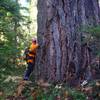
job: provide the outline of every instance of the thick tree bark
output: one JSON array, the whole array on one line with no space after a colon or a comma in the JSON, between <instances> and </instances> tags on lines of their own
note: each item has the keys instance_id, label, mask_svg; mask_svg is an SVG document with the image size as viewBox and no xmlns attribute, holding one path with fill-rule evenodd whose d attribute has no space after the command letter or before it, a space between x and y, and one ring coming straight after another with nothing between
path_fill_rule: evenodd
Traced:
<instances>
[{"instance_id":1,"label":"thick tree bark","mask_svg":"<svg viewBox=\"0 0 100 100\"><path fill-rule=\"evenodd\" d=\"M38 40L40 47L37 52L37 56L35 70L37 78L39 78L39 77L47 80L51 82L55 82L62 81L60 82L66 81L73 76L76 78L79 78L82 67L88 67L90 63L90 54L88 49L87 48L87 44L86 46L82 46L81 43L81 32L79 32L80 27L87 25L97 25L99 22L100 17L99 16L99 7L97 1L98 0L38 0ZM84 47L84 51L82 51L82 47Z\"/></svg>"}]
</instances>

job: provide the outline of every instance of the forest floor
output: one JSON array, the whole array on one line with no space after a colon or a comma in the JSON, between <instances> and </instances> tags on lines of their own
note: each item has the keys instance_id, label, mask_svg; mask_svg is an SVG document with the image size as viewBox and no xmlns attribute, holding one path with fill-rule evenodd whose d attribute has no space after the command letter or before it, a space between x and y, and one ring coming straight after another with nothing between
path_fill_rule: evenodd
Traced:
<instances>
[{"instance_id":1,"label":"forest floor","mask_svg":"<svg viewBox=\"0 0 100 100\"><path fill-rule=\"evenodd\" d=\"M0 100L100 100L100 80L93 81L87 84L86 86L82 87L78 87L72 88L65 84L58 84L54 85L43 81L44 80L40 80L37 82L27 81L23 81L22 78L25 68L25 65L24 67L12 68L8 70L8 68L4 69L6 70L2 69L2 71L0 73Z\"/></svg>"}]
</instances>

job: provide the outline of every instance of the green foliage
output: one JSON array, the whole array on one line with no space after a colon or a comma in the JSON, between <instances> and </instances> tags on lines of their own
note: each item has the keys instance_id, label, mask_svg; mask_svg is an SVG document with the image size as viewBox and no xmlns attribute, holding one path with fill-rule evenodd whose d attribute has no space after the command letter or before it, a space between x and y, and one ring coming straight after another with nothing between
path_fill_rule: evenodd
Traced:
<instances>
[{"instance_id":1,"label":"green foliage","mask_svg":"<svg viewBox=\"0 0 100 100\"><path fill-rule=\"evenodd\" d=\"M92 46L92 50L94 51L92 51L94 55L99 56L100 56L100 25L96 25L98 26L93 26L89 27L91 26L86 26L80 29L83 35L82 36L82 42L83 44L86 43L90 44Z\"/></svg>"},{"instance_id":2,"label":"green foliage","mask_svg":"<svg viewBox=\"0 0 100 100\"><path fill-rule=\"evenodd\" d=\"M85 36L84 39L86 39L88 42L94 39L94 38L97 39L97 40L100 39L100 25L97 26L85 26L85 27L82 27L80 28L80 32L82 32L84 37ZM92 38L91 37L92 37ZM82 39L83 39L83 38ZM87 39L86 38L87 38Z\"/></svg>"},{"instance_id":3,"label":"green foliage","mask_svg":"<svg viewBox=\"0 0 100 100\"><path fill-rule=\"evenodd\" d=\"M91 34L92 36L98 38L96 39L100 39L100 25L99 25L95 27L90 27L85 31Z\"/></svg>"},{"instance_id":4,"label":"green foliage","mask_svg":"<svg viewBox=\"0 0 100 100\"><path fill-rule=\"evenodd\" d=\"M86 96L82 93L78 91L74 90L72 90L71 92L71 96L75 99L73 100L86 100Z\"/></svg>"},{"instance_id":5,"label":"green foliage","mask_svg":"<svg viewBox=\"0 0 100 100\"><path fill-rule=\"evenodd\" d=\"M26 32L26 28L24 24L27 23L28 17L29 16L21 15L23 14L19 12L22 10L27 10L28 13L28 9L19 5L18 0L0 0L0 90L4 91L4 97L8 95L12 95L16 87L17 83L11 80L7 82L4 81L10 76L13 77L14 75L18 76L18 75L22 76L25 69L25 67L21 68L21 65L19 68L15 66L19 66L17 62L17 58L18 60L21 55L21 51L25 48L26 39L25 39L27 34L24 32ZM0 97L0 100L4 100L4 99ZM24 26L25 28L22 27Z\"/></svg>"},{"instance_id":6,"label":"green foliage","mask_svg":"<svg viewBox=\"0 0 100 100\"><path fill-rule=\"evenodd\" d=\"M95 27L89 27L87 30L87 32L91 34L91 36L95 38L94 40L96 47L96 48L95 52L97 56L100 56L100 44L99 46L100 42L100 25L99 25Z\"/></svg>"},{"instance_id":7,"label":"green foliage","mask_svg":"<svg viewBox=\"0 0 100 100\"><path fill-rule=\"evenodd\" d=\"M11 66L16 63L16 57L17 59L20 55L22 49L26 47L24 47L25 42L24 42L26 37L25 36L23 33L25 33L25 28L24 30L22 29L23 23L27 23L27 19L28 17L22 15L20 12L21 8L22 10L24 9L28 11L28 9L24 7L22 7L19 5L17 0L0 0L0 62L1 60L0 65L0 67L5 67L6 65Z\"/></svg>"},{"instance_id":8,"label":"green foliage","mask_svg":"<svg viewBox=\"0 0 100 100\"><path fill-rule=\"evenodd\" d=\"M36 96L36 100L56 100L58 96L59 98L60 96L61 100L65 100L65 97L66 99L70 97L74 99L75 100L86 100L86 96L82 93L77 91L74 89L72 89L66 86L62 86L58 85L55 86L53 85L45 89L43 89L43 88L36 85L32 86L33 87L35 87L33 89L36 94L36 95L32 96L35 97ZM30 96L32 99L32 97L31 93L32 95L31 90L30 88L32 87L29 85L27 86L26 86L23 92L23 94L26 98L27 96L27 100ZM64 96L64 95L67 90L68 94L67 96Z\"/></svg>"},{"instance_id":9,"label":"green foliage","mask_svg":"<svg viewBox=\"0 0 100 100\"><path fill-rule=\"evenodd\" d=\"M4 96L0 97L0 100L5 100L6 97L10 95L13 95L18 85L18 80L12 80L13 78L14 77L18 76L16 77L22 77L22 75L25 69L25 67L23 67L15 68L14 66L10 67L7 65L7 66L1 69L0 72L0 91L4 92L3 93L3 95ZM8 78L11 77L12 79Z\"/></svg>"}]
</instances>

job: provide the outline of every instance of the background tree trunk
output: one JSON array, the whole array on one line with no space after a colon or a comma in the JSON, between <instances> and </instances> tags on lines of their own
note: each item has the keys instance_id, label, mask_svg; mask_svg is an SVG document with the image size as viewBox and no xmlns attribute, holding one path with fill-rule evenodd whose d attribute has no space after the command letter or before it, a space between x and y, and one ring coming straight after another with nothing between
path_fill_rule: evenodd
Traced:
<instances>
[{"instance_id":1,"label":"background tree trunk","mask_svg":"<svg viewBox=\"0 0 100 100\"><path fill-rule=\"evenodd\" d=\"M87 68L89 65L90 58L90 54L87 48L87 45L83 46L81 44L81 34L83 33L79 32L79 30L80 28L86 25L95 25L99 24L99 18L100 20L99 11L98 0L38 0L38 40L40 47L37 52L37 56L35 70L37 78L42 78L51 82L61 82L68 81L69 77L71 79L74 75L74 78L79 78L81 73L81 69L83 68Z\"/></svg>"}]
</instances>

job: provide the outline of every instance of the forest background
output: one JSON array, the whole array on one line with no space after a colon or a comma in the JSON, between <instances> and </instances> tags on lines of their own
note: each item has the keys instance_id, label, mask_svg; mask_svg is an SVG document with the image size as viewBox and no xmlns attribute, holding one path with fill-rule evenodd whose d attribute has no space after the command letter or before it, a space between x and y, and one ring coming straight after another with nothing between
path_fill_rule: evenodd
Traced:
<instances>
[{"instance_id":1,"label":"forest background","mask_svg":"<svg viewBox=\"0 0 100 100\"><path fill-rule=\"evenodd\" d=\"M19 0L0 0L0 95L2 100L6 97L13 94L15 91L18 84L18 80L21 80L25 69L26 68L26 64L23 58L25 48L29 46L31 41L32 37L36 36L37 32L37 0L26 0L25 6L23 6ZM85 35L82 39L83 39L83 42L89 43L91 46L93 52L94 58L92 58L93 62L93 71L96 71L97 75L99 73L100 75L100 25L95 26L97 27L87 27L86 25L84 29L80 29L80 31L89 33ZM75 90L70 90L75 92L71 94L75 95L73 96L75 97L76 95L80 97L84 99L84 94L80 94ZM29 94L30 89L28 87L29 91L26 89L24 93L24 94L28 99L30 94L30 92ZM96 98L98 94L97 92L94 96L96 95ZM45 94L42 94L44 97L45 99ZM92 83L94 84L95 82L93 81ZM100 93L98 97L100 98ZM33 78L31 75L31 79ZM98 100L100 99L96 99L94 100ZM58 92L57 96L59 94ZM79 100L78 99L74 99L77 100ZM79 95L77 95L78 93ZM31 100L30 98L29 100ZM41 97L42 99L42 96ZM80 100L82 99L79 99Z\"/></svg>"}]
</instances>

